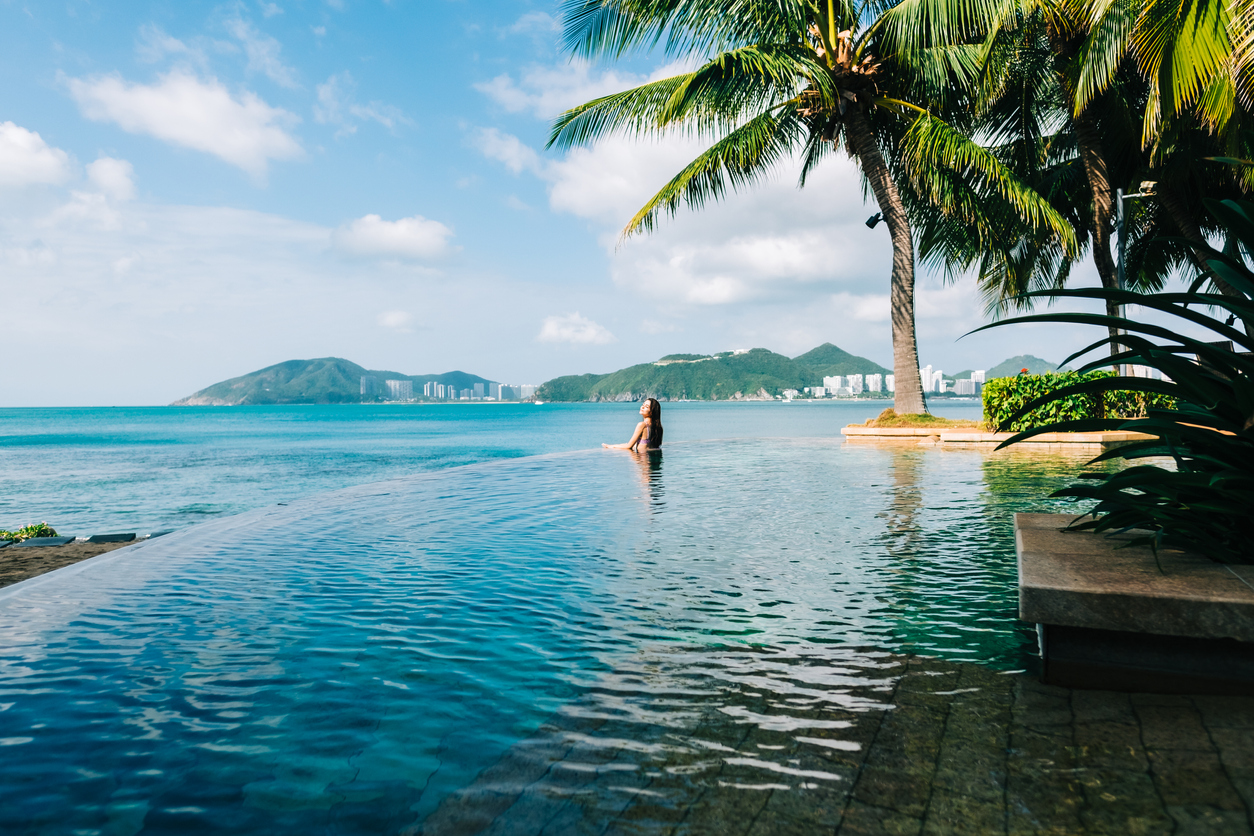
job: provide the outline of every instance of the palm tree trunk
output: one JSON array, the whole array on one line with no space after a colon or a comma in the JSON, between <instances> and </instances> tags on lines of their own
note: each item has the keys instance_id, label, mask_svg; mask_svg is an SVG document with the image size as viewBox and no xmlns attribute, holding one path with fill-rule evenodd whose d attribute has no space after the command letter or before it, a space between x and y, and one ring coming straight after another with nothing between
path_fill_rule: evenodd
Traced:
<instances>
[{"instance_id":1,"label":"palm tree trunk","mask_svg":"<svg viewBox=\"0 0 1254 836\"><path fill-rule=\"evenodd\" d=\"M849 148L858 159L870 184L890 233L893 249L893 263L890 284L890 302L895 384L895 411L900 414L918 414L927 412L920 374L915 324L914 257L911 230L900 195L872 133L869 122L856 104L845 114L846 138Z\"/></svg>"},{"instance_id":2,"label":"palm tree trunk","mask_svg":"<svg viewBox=\"0 0 1254 836\"><path fill-rule=\"evenodd\" d=\"M1166 184L1160 184L1156 195L1160 204L1164 207L1183 237L1194 243L1203 245L1207 243L1194 217L1187 211L1179 194L1174 188ZM1220 277L1211 275L1210 279L1220 293L1231 297L1242 298L1240 294ZM1190 247L1187 252L1192 264L1202 273L1208 273L1206 266L1194 250Z\"/></svg>"},{"instance_id":3,"label":"palm tree trunk","mask_svg":"<svg viewBox=\"0 0 1254 836\"><path fill-rule=\"evenodd\" d=\"M1109 289L1118 288L1118 267L1110 252L1110 229L1113 205L1111 185L1098 131L1089 112L1086 111L1073 118L1077 143L1092 198L1092 234L1094 262L1103 288ZM1116 340L1120 329L1109 325L1109 334L1112 339L1110 350L1112 355L1121 349ZM1120 315L1119 305L1108 299L1105 303L1107 315L1113 317Z\"/></svg>"}]
</instances>

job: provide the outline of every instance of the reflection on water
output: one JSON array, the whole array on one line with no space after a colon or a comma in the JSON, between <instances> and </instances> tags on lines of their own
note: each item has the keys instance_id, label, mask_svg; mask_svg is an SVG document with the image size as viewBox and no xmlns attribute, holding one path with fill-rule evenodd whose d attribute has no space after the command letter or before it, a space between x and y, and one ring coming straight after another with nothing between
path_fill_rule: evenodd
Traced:
<instances>
[{"instance_id":1,"label":"reflection on water","mask_svg":"<svg viewBox=\"0 0 1254 836\"><path fill-rule=\"evenodd\" d=\"M379 483L226 519L153 541L0 594L0 831L391 833L423 821L556 716L629 723L610 735L616 752L683 736L690 753L710 743L735 748L734 785L822 782L769 735L814 738L834 753L855 744L829 712L882 713L903 653L922 653L1003 670L1024 668L1034 643L1016 622L1011 511L1056 507L1039 497L1066 480L1065 465L979 452L861 448L830 440L762 440L669 445L665 457L604 451L522 459ZM1013 474L1017 467L1040 493L1025 498ZM718 736L742 728L745 746ZM685 759L670 766L700 772L699 763Z\"/></svg>"}]
</instances>

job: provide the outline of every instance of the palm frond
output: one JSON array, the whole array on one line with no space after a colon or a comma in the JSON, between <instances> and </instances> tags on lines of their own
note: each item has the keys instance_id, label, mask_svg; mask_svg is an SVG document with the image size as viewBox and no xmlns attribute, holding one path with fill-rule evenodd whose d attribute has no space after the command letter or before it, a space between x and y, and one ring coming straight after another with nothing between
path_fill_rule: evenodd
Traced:
<instances>
[{"instance_id":1,"label":"palm frond","mask_svg":"<svg viewBox=\"0 0 1254 836\"><path fill-rule=\"evenodd\" d=\"M709 201L720 199L728 190L742 188L765 174L803 141L807 129L793 106L761 114L732 131L715 143L687 166L650 199L625 227L623 237L654 230L660 213L675 214L682 203L693 209L700 209Z\"/></svg>"}]
</instances>

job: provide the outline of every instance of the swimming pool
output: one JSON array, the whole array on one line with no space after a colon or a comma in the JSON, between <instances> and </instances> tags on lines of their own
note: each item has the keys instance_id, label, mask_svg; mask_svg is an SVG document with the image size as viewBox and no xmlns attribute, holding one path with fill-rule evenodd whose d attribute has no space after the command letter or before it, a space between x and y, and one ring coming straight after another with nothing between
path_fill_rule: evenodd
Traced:
<instances>
[{"instance_id":1,"label":"swimming pool","mask_svg":"<svg viewBox=\"0 0 1254 836\"><path fill-rule=\"evenodd\" d=\"M0 591L0 831L8 833L415 833L449 798L491 770L553 717L608 711L647 741L712 709L747 723L823 736L839 749L841 726L794 720L817 700L855 711L883 708L887 660L916 653L1010 671L1031 664L1032 633L1014 619L1016 601L1011 512L1061 507L1043 497L1068 479L1081 459L1067 456L851 445L832 440L757 440L675 444L656 457L601 450L473 465L335 492L198 526ZM823 779L791 774L765 751L749 762L770 786ZM779 695L751 711L720 702L728 689Z\"/></svg>"}]
</instances>

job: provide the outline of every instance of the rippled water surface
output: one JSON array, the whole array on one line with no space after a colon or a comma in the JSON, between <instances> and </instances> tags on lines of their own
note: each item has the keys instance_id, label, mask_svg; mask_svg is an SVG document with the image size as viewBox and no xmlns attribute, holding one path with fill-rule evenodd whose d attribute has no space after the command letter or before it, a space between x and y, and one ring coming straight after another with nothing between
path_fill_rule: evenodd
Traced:
<instances>
[{"instance_id":1,"label":"rippled water surface","mask_svg":"<svg viewBox=\"0 0 1254 836\"><path fill-rule=\"evenodd\" d=\"M887 665L904 653L918 653L1010 670L1029 664L1031 634L1016 621L1011 511L1050 508L1044 496L1074 473L1076 457L779 440L677 443L656 456L601 450L492 462L388 481L249 512L143 543L0 592L0 833L413 833L466 805L464 790L499 770L553 717L612 717L640 747L666 745L664 733L711 715L841 748L840 723L814 719L815 704L860 711L883 707ZM765 748L748 755L731 751L723 760L760 773L763 788L826 780L773 759ZM506 774L494 786L527 780Z\"/></svg>"}]
</instances>

